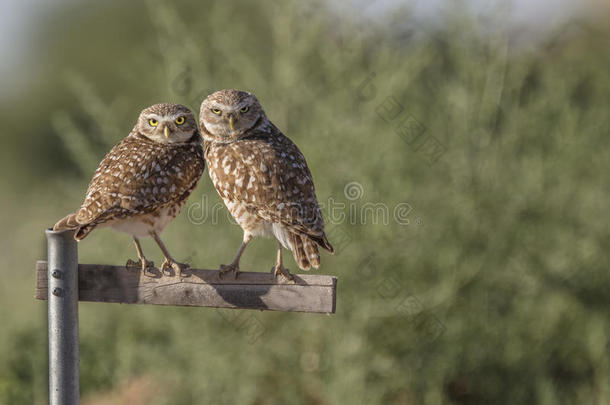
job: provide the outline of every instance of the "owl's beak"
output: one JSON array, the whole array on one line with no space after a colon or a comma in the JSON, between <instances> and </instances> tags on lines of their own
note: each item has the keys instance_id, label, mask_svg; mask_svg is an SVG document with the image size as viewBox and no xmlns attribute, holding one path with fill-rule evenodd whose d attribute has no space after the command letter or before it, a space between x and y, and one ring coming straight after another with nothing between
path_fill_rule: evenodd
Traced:
<instances>
[{"instance_id":1,"label":"owl's beak","mask_svg":"<svg viewBox=\"0 0 610 405\"><path fill-rule=\"evenodd\" d=\"M229 121L230 129L233 130L234 128L234 122L235 124L234 117L232 116L229 117Z\"/></svg>"},{"instance_id":2,"label":"owl's beak","mask_svg":"<svg viewBox=\"0 0 610 405\"><path fill-rule=\"evenodd\" d=\"M165 135L166 139L168 139L170 135L170 131L168 127L166 125L164 128L164 137Z\"/></svg>"}]
</instances>

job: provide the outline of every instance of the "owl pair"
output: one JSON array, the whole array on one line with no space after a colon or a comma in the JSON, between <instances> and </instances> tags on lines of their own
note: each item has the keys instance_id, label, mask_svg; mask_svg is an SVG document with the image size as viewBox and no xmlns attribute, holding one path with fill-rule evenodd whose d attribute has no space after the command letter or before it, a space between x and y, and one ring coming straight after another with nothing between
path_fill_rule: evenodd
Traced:
<instances>
[{"instance_id":1,"label":"owl pair","mask_svg":"<svg viewBox=\"0 0 610 405\"><path fill-rule=\"evenodd\" d=\"M139 260L127 262L127 267L137 267L147 274L155 265L144 256L139 239L152 236L166 258L161 267L163 274L171 268L179 276L184 276L188 265L174 260L159 236L170 221L178 215L203 173L207 161L209 174L215 188L234 218L244 231L243 240L232 263L220 266L220 276L231 271L237 278L241 254L254 236L272 236L277 240L277 255L273 273L291 279L292 275L283 266L282 247L291 250L299 267L305 271L320 264L319 245L332 253L333 249L324 232L324 223L317 200L311 175L304 157L295 144L271 123L254 95L238 90L221 90L210 95L202 102L198 126L193 113L185 106L174 104L156 104L142 111L132 132L111 150L101 162L90 183L83 203L78 211L63 218L53 227L54 231L74 230L76 240L82 240L96 227L108 226L132 235Z\"/></svg>"}]
</instances>

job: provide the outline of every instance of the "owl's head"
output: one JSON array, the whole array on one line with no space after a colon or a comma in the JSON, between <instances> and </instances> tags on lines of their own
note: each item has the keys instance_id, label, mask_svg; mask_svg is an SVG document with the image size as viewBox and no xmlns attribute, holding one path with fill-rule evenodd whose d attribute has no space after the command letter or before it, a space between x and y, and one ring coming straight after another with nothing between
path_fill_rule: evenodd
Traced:
<instances>
[{"instance_id":1,"label":"owl's head","mask_svg":"<svg viewBox=\"0 0 610 405\"><path fill-rule=\"evenodd\" d=\"M145 109L141 112L136 125L138 132L155 142L167 144L180 143L185 143L191 139L197 130L197 122L193 114L187 107L178 104L162 103L153 105Z\"/></svg>"},{"instance_id":2,"label":"owl's head","mask_svg":"<svg viewBox=\"0 0 610 405\"><path fill-rule=\"evenodd\" d=\"M255 96L248 92L232 89L221 90L211 94L202 102L199 119L200 127L204 138L211 141L224 142L232 141L240 138L244 136L246 132L260 124L266 117L264 112L260 104Z\"/></svg>"}]
</instances>

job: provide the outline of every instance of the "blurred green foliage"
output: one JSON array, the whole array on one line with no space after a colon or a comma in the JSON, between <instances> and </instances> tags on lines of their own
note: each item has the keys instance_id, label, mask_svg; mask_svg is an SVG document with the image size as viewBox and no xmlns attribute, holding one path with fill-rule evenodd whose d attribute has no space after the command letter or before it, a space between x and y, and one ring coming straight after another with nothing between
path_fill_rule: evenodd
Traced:
<instances>
[{"instance_id":1,"label":"blurred green foliage","mask_svg":"<svg viewBox=\"0 0 610 405\"><path fill-rule=\"evenodd\" d=\"M341 248L336 256L324 256L320 273L340 277L336 316L84 303L80 306L81 393L88 404L142 376L155 382L154 404L522 404L607 404L610 399L610 228L605 217L610 194L609 31L584 22L568 24L537 44L513 44L500 14L489 32L474 18L459 13L443 17L442 29L431 29L411 18L406 8L378 21L362 21L349 8L332 10L323 2L228 1L73 2L40 18L38 34L32 48L32 78L20 94L2 102L2 250L0 272L0 404L46 403L46 304L33 301L34 261L45 256L43 229L79 205L93 170L106 151L130 131L141 108L162 101L183 103L197 112L204 95L221 88L239 88L255 92L273 121L297 143L309 161L320 201L344 204L345 220L327 224L331 240ZM220 203L206 174L181 216L165 232L166 242L174 254L198 267L216 267L232 258L242 233L223 213L217 223L192 224L186 211ZM121 264L135 253L129 237L101 229L80 243L80 262ZM256 240L244 255L243 268L265 272L274 260L273 241ZM388 206L388 224L350 220L350 208L359 213L372 203ZM344 194L350 181L360 186L357 198ZM159 251L148 241L143 246L159 263ZM406 208L403 224L395 220L395 207Z\"/></svg>"}]
</instances>

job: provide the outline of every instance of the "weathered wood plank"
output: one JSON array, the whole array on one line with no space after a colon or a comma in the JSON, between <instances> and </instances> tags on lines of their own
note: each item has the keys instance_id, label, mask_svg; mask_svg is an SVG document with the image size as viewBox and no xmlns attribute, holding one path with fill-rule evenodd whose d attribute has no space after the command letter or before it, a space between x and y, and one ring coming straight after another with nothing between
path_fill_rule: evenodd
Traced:
<instances>
[{"instance_id":1,"label":"weathered wood plank","mask_svg":"<svg viewBox=\"0 0 610 405\"><path fill-rule=\"evenodd\" d=\"M94 264L79 264L79 300L84 301L121 303L211 307L323 313L335 313L337 278L332 276L294 274L295 281L280 279L276 280L271 273L249 272L242 272L236 280L231 275L227 275L220 279L218 270L190 269L187 273L191 276L182 279L162 275L159 270L153 270L153 277L143 274L140 269L134 268L127 269L123 266L98 265ZM48 296L47 261L37 261L36 299L46 300Z\"/></svg>"}]
</instances>

